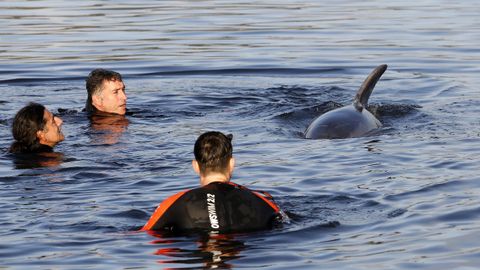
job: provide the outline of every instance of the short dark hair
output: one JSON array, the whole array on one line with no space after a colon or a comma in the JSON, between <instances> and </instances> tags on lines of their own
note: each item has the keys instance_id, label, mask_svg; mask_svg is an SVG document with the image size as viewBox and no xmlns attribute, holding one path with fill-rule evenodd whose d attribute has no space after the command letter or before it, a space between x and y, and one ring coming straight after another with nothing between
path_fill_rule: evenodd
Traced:
<instances>
[{"instance_id":1,"label":"short dark hair","mask_svg":"<svg viewBox=\"0 0 480 270\"><path fill-rule=\"evenodd\" d=\"M110 70L98 68L90 72L86 80L87 98L86 105L85 109L89 112L95 111L92 104L92 95L93 95L102 91L103 82L107 80L110 81L123 81L120 73Z\"/></svg>"},{"instance_id":2,"label":"short dark hair","mask_svg":"<svg viewBox=\"0 0 480 270\"><path fill-rule=\"evenodd\" d=\"M225 136L223 133L215 131L212 131L201 134L198 138L194 146L194 155L197 162L199 163L200 171L203 174L211 172L224 172L228 167L229 162L232 155L233 149L231 141L233 136L230 134Z\"/></svg>"},{"instance_id":3,"label":"short dark hair","mask_svg":"<svg viewBox=\"0 0 480 270\"><path fill-rule=\"evenodd\" d=\"M37 135L37 131L43 130L45 124L44 113L46 108L42 105L37 103L30 103L18 111L14 118L12 126L12 134L15 141L11 146L9 151L12 153L18 153L35 152L37 148L41 146L38 140Z\"/></svg>"}]
</instances>

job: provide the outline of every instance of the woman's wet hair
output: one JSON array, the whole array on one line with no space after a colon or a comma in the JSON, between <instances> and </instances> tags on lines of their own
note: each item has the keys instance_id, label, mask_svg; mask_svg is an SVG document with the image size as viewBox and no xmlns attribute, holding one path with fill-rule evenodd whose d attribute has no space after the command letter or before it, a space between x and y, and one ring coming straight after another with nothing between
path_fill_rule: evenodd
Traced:
<instances>
[{"instance_id":1,"label":"woman's wet hair","mask_svg":"<svg viewBox=\"0 0 480 270\"><path fill-rule=\"evenodd\" d=\"M15 141L11 146L9 151L12 153L21 153L36 152L37 149L41 148L41 145L38 140L37 135L37 131L44 129L45 124L44 116L45 108L43 105L36 103L30 103L18 111L14 118L12 129L12 134Z\"/></svg>"},{"instance_id":2,"label":"woman's wet hair","mask_svg":"<svg viewBox=\"0 0 480 270\"><path fill-rule=\"evenodd\" d=\"M231 141L233 136L230 134L225 136L223 133L215 131L211 131L203 134L198 138L194 146L194 152L195 158L199 165L201 173L205 174L212 172L224 172L228 167L229 162L232 156L233 149Z\"/></svg>"}]
</instances>

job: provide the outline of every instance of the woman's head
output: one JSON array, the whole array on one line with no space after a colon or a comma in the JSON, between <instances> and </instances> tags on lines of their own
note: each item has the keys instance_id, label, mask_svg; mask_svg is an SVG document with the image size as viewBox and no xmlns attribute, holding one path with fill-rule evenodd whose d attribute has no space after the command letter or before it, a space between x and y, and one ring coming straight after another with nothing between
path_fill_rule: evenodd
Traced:
<instances>
[{"instance_id":1,"label":"woman's head","mask_svg":"<svg viewBox=\"0 0 480 270\"><path fill-rule=\"evenodd\" d=\"M14 118L12 129L12 135L15 140L10 150L12 152L34 152L42 145L46 145L52 147L56 145L59 142L64 140L64 136L61 130L61 126L63 122L60 118L55 116L42 105L37 103L30 103L17 112Z\"/></svg>"}]
</instances>

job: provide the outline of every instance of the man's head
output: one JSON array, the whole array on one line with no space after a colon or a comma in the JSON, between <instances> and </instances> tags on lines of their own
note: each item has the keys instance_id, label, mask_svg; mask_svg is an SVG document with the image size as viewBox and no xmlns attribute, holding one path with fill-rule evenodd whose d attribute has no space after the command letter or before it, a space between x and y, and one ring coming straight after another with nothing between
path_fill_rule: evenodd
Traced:
<instances>
[{"instance_id":1,"label":"man's head","mask_svg":"<svg viewBox=\"0 0 480 270\"><path fill-rule=\"evenodd\" d=\"M227 135L227 136L220 132L210 131L212 132L207 132L201 135L197 140L194 147L194 153L195 159L193 163L194 168L202 177L213 173L223 174L230 178L233 171L234 164L234 160L232 156L232 135Z\"/></svg>"},{"instance_id":2,"label":"man's head","mask_svg":"<svg viewBox=\"0 0 480 270\"><path fill-rule=\"evenodd\" d=\"M119 73L113 71L102 69L96 69L91 72L86 80L86 87L88 95L86 105L86 109L88 112L92 112L96 110L102 112L123 115L126 113L126 105L127 97L125 93L125 86Z\"/></svg>"},{"instance_id":3,"label":"man's head","mask_svg":"<svg viewBox=\"0 0 480 270\"><path fill-rule=\"evenodd\" d=\"M12 135L16 141L12 146L10 152L34 152L41 145L45 145L53 147L59 142L64 140L64 136L61 130L61 126L63 122L60 118L55 116L42 105L37 103L30 103L19 111L15 116L12 127Z\"/></svg>"}]
</instances>

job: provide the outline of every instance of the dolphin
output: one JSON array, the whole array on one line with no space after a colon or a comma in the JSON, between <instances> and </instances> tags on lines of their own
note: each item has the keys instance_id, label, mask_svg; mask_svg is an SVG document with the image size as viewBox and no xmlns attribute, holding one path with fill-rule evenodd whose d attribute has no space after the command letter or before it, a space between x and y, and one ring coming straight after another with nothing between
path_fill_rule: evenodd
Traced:
<instances>
[{"instance_id":1,"label":"dolphin","mask_svg":"<svg viewBox=\"0 0 480 270\"><path fill-rule=\"evenodd\" d=\"M305 138L310 139L336 139L358 137L365 135L368 132L382 126L381 122L370 112L367 110L368 100L377 82L388 67L384 64L375 68L365 80L359 89L354 99L353 104L338 108L321 115L312 122L305 131Z\"/></svg>"}]
</instances>

